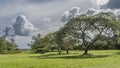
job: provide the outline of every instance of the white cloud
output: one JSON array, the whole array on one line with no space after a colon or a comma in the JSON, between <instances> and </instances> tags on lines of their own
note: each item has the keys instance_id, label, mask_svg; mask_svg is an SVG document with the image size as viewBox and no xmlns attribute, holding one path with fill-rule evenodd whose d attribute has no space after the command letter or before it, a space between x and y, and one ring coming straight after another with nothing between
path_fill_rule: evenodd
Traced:
<instances>
[{"instance_id":1,"label":"white cloud","mask_svg":"<svg viewBox=\"0 0 120 68\"><path fill-rule=\"evenodd\" d=\"M33 24L29 22L25 16L23 15L21 15L17 17L16 21L17 22L13 25L15 32L16 35L20 35L27 36L28 35L32 32L38 29L36 28L35 28Z\"/></svg>"},{"instance_id":2,"label":"white cloud","mask_svg":"<svg viewBox=\"0 0 120 68\"><path fill-rule=\"evenodd\" d=\"M61 19L61 21L65 22L66 21L67 21L72 18L75 17L75 16L80 14L80 8L78 7L74 7L72 8L68 11L65 11Z\"/></svg>"},{"instance_id":3,"label":"white cloud","mask_svg":"<svg viewBox=\"0 0 120 68\"><path fill-rule=\"evenodd\" d=\"M61 19L63 22L67 21L69 17L69 11L65 11Z\"/></svg>"},{"instance_id":4,"label":"white cloud","mask_svg":"<svg viewBox=\"0 0 120 68\"><path fill-rule=\"evenodd\" d=\"M108 0L92 0L93 3L100 6L103 5L104 5L110 1Z\"/></svg>"},{"instance_id":5,"label":"white cloud","mask_svg":"<svg viewBox=\"0 0 120 68\"><path fill-rule=\"evenodd\" d=\"M95 9L91 8L92 9L88 9L86 12L87 15L92 15L97 14L101 12L112 12L116 14L117 13L116 10L106 9Z\"/></svg>"},{"instance_id":6,"label":"white cloud","mask_svg":"<svg viewBox=\"0 0 120 68\"><path fill-rule=\"evenodd\" d=\"M93 15L98 13L98 10L91 8L92 9L88 9L86 13L88 15Z\"/></svg>"}]
</instances>

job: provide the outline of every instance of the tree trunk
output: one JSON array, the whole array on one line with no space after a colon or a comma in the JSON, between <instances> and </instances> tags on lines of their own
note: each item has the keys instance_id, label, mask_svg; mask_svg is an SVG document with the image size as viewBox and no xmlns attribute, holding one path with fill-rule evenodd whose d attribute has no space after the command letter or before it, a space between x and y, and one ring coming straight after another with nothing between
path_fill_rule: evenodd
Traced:
<instances>
[{"instance_id":1,"label":"tree trunk","mask_svg":"<svg viewBox=\"0 0 120 68\"><path fill-rule=\"evenodd\" d=\"M83 55L88 55L88 49L85 49Z\"/></svg>"},{"instance_id":2,"label":"tree trunk","mask_svg":"<svg viewBox=\"0 0 120 68\"><path fill-rule=\"evenodd\" d=\"M69 54L69 50L67 49L66 48L66 53Z\"/></svg>"},{"instance_id":3,"label":"tree trunk","mask_svg":"<svg viewBox=\"0 0 120 68\"><path fill-rule=\"evenodd\" d=\"M62 48L58 47L58 54L61 55L61 49Z\"/></svg>"},{"instance_id":4,"label":"tree trunk","mask_svg":"<svg viewBox=\"0 0 120 68\"><path fill-rule=\"evenodd\" d=\"M61 55L61 52L59 50L59 55Z\"/></svg>"},{"instance_id":5,"label":"tree trunk","mask_svg":"<svg viewBox=\"0 0 120 68\"><path fill-rule=\"evenodd\" d=\"M52 53L54 50L54 48L51 48Z\"/></svg>"}]
</instances>

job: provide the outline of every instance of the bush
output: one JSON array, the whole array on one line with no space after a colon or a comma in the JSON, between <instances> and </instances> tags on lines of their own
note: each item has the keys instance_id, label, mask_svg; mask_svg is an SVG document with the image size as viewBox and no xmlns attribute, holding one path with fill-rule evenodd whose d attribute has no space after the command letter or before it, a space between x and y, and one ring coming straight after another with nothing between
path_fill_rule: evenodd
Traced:
<instances>
[{"instance_id":1,"label":"bush","mask_svg":"<svg viewBox=\"0 0 120 68\"><path fill-rule=\"evenodd\" d=\"M39 48L35 50L35 53L41 53L42 54L46 52L46 49L44 48Z\"/></svg>"},{"instance_id":2,"label":"bush","mask_svg":"<svg viewBox=\"0 0 120 68\"><path fill-rule=\"evenodd\" d=\"M114 47L113 46L108 44L109 43L105 41L101 41L99 40L93 45L95 46L91 49L100 50L104 50L113 49Z\"/></svg>"}]
</instances>

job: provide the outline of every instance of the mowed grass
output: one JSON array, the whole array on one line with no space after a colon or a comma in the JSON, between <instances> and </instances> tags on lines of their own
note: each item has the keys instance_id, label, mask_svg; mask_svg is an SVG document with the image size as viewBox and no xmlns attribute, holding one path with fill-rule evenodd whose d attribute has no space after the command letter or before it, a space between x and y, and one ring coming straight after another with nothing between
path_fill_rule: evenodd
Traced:
<instances>
[{"instance_id":1,"label":"mowed grass","mask_svg":"<svg viewBox=\"0 0 120 68\"><path fill-rule=\"evenodd\" d=\"M56 52L50 52L43 54L27 54L23 53L17 54L1 55L0 56L0 68L120 68L120 51L118 50L102 50L98 51L89 51L90 55L91 54L88 58L88 56L82 56L83 51L70 51L70 54L68 55L67 56L64 52L62 55L58 55L58 53Z\"/></svg>"}]
</instances>

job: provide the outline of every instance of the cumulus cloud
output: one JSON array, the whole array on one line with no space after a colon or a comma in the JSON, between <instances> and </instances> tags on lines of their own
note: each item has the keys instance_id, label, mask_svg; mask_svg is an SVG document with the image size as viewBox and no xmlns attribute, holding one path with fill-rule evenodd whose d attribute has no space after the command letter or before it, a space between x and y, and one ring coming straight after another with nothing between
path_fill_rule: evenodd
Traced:
<instances>
[{"instance_id":1,"label":"cumulus cloud","mask_svg":"<svg viewBox=\"0 0 120 68\"><path fill-rule=\"evenodd\" d=\"M118 13L120 11L116 12L114 9L114 11L110 9L98 9L90 8L85 11L87 12L80 12L80 8L78 7L74 7L72 8L68 11L65 11L62 16L61 21L64 22L65 22L74 17L81 14L85 14L84 13L90 16L96 14L100 13L101 12L109 12Z\"/></svg>"},{"instance_id":2,"label":"cumulus cloud","mask_svg":"<svg viewBox=\"0 0 120 68\"><path fill-rule=\"evenodd\" d=\"M86 13L88 15L93 15L99 13L100 10L98 10L91 8L92 9L88 9Z\"/></svg>"},{"instance_id":3,"label":"cumulus cloud","mask_svg":"<svg viewBox=\"0 0 120 68\"><path fill-rule=\"evenodd\" d=\"M72 8L68 11L65 11L61 19L61 21L65 22L66 21L67 21L72 18L75 17L75 16L80 14L80 8L78 7L74 7Z\"/></svg>"},{"instance_id":4,"label":"cumulus cloud","mask_svg":"<svg viewBox=\"0 0 120 68\"><path fill-rule=\"evenodd\" d=\"M120 11L116 10L106 9L96 9L90 8L92 9L88 9L86 12L86 14L90 16L96 14L100 13L101 12L111 12L115 14L116 14Z\"/></svg>"},{"instance_id":5,"label":"cumulus cloud","mask_svg":"<svg viewBox=\"0 0 120 68\"><path fill-rule=\"evenodd\" d=\"M38 29L36 28L35 28L33 24L28 21L27 18L23 15L21 15L17 17L16 22L13 26L14 30L15 30L15 34L18 35L26 36L30 34L32 32Z\"/></svg>"},{"instance_id":6,"label":"cumulus cloud","mask_svg":"<svg viewBox=\"0 0 120 68\"><path fill-rule=\"evenodd\" d=\"M68 11L65 11L62 16L61 21L64 22L65 22L74 17L83 13L84 15L84 13L90 16L96 14L100 13L101 12L113 12L113 13L117 12L110 9L100 9L96 8L98 9L90 8L85 11L87 12L80 12L80 8L78 7L74 7L72 8Z\"/></svg>"}]
</instances>

